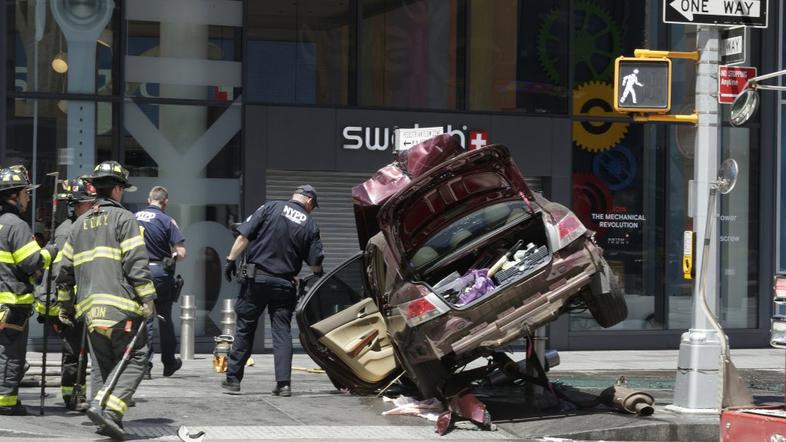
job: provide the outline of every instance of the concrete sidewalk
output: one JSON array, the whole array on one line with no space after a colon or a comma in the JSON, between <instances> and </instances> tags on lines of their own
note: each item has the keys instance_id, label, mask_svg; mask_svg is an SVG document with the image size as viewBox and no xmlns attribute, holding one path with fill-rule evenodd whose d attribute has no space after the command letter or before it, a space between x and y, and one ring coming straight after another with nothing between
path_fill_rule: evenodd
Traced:
<instances>
[{"instance_id":1,"label":"concrete sidewalk","mask_svg":"<svg viewBox=\"0 0 786 442\"><path fill-rule=\"evenodd\" d=\"M486 403L497 427L496 431L484 432L464 423L443 438L435 434L433 422L414 416L381 416L382 412L393 407L380 398L354 396L335 390L325 374L293 370L293 398L280 398L269 394L274 384L272 354L254 355L255 365L247 369L240 396L225 394L219 385L223 376L212 371L211 355L199 355L171 378L161 378L161 366L157 358L152 380L142 382L135 398L136 406L129 409L125 421L130 439L176 440L178 426L187 425L191 431L206 430L206 440L454 440L667 440L718 441L718 415L679 415L662 408L671 402L677 351L618 351L584 352L561 352L562 364L550 372L552 382L575 387L584 392L596 394L613 383L619 375L625 375L631 387L643 389L656 397L657 405L655 415L644 418L603 409L581 410L564 401L559 408L545 412L537 412L524 400L521 388L515 386L477 391L478 397ZM85 415L63 410L58 388L50 387L45 416L38 417L39 388L22 388L21 398L34 415L23 417L0 417L0 438L20 439L104 440L93 433L94 428ZM784 351L763 349L733 351L734 361L749 382L758 401L783 401ZM292 366L299 368L317 367L306 354L296 354ZM40 360L40 354L28 354L29 361Z\"/></svg>"}]
</instances>

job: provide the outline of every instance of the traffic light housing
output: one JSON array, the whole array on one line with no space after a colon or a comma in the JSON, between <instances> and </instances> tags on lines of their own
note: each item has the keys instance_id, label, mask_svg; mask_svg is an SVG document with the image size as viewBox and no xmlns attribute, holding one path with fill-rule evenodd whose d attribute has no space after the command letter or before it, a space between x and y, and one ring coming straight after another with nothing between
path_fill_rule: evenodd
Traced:
<instances>
[{"instance_id":1,"label":"traffic light housing","mask_svg":"<svg viewBox=\"0 0 786 442\"><path fill-rule=\"evenodd\" d=\"M613 106L616 112L657 113L668 113L671 108L671 60L667 58L618 57L615 61L614 80L614 101Z\"/></svg>"}]
</instances>

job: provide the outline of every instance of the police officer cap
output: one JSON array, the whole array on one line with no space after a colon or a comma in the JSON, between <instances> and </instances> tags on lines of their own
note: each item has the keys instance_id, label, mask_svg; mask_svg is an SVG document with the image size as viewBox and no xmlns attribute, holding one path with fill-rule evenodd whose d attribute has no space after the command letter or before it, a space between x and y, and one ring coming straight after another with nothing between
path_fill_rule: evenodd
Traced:
<instances>
[{"instance_id":1,"label":"police officer cap","mask_svg":"<svg viewBox=\"0 0 786 442\"><path fill-rule=\"evenodd\" d=\"M308 184L298 186L295 192L296 194L300 194L312 198L315 207L319 207L317 200L317 193L314 187Z\"/></svg>"},{"instance_id":2,"label":"police officer cap","mask_svg":"<svg viewBox=\"0 0 786 442\"><path fill-rule=\"evenodd\" d=\"M86 178L97 187L113 186L117 184L121 185L129 192L133 192L137 190L136 186L131 185L128 180L129 172L126 168L116 161L104 161L96 166L92 174Z\"/></svg>"},{"instance_id":3,"label":"police officer cap","mask_svg":"<svg viewBox=\"0 0 786 442\"><path fill-rule=\"evenodd\" d=\"M0 192L25 189L36 189L41 185L32 185L29 176L27 169L21 165L15 165L7 168L0 169Z\"/></svg>"}]
</instances>

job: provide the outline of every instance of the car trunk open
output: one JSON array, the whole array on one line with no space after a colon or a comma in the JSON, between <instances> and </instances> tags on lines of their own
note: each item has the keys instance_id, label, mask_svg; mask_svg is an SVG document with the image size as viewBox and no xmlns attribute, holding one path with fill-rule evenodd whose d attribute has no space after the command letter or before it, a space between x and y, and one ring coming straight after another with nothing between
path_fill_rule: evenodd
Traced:
<instances>
[{"instance_id":1,"label":"car trunk open","mask_svg":"<svg viewBox=\"0 0 786 442\"><path fill-rule=\"evenodd\" d=\"M459 155L430 170L410 183L405 189L389 199L380 210L379 217L380 226L393 252L402 261L403 268L412 267L412 258L432 236L451 223L481 208L490 206L495 203L519 199L524 202L527 211L534 211L531 203L534 199L517 167L513 162L507 149L500 145L493 145Z\"/></svg>"}]
</instances>

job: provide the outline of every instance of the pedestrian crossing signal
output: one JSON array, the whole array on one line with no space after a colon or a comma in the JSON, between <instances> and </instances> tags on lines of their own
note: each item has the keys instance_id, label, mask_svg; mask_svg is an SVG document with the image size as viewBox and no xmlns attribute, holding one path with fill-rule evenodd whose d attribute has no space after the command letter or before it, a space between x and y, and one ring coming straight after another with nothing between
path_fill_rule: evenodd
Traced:
<instances>
[{"instance_id":1,"label":"pedestrian crossing signal","mask_svg":"<svg viewBox=\"0 0 786 442\"><path fill-rule=\"evenodd\" d=\"M615 61L614 82L614 108L616 112L665 113L670 112L671 104L671 59L664 58L618 57Z\"/></svg>"}]
</instances>

